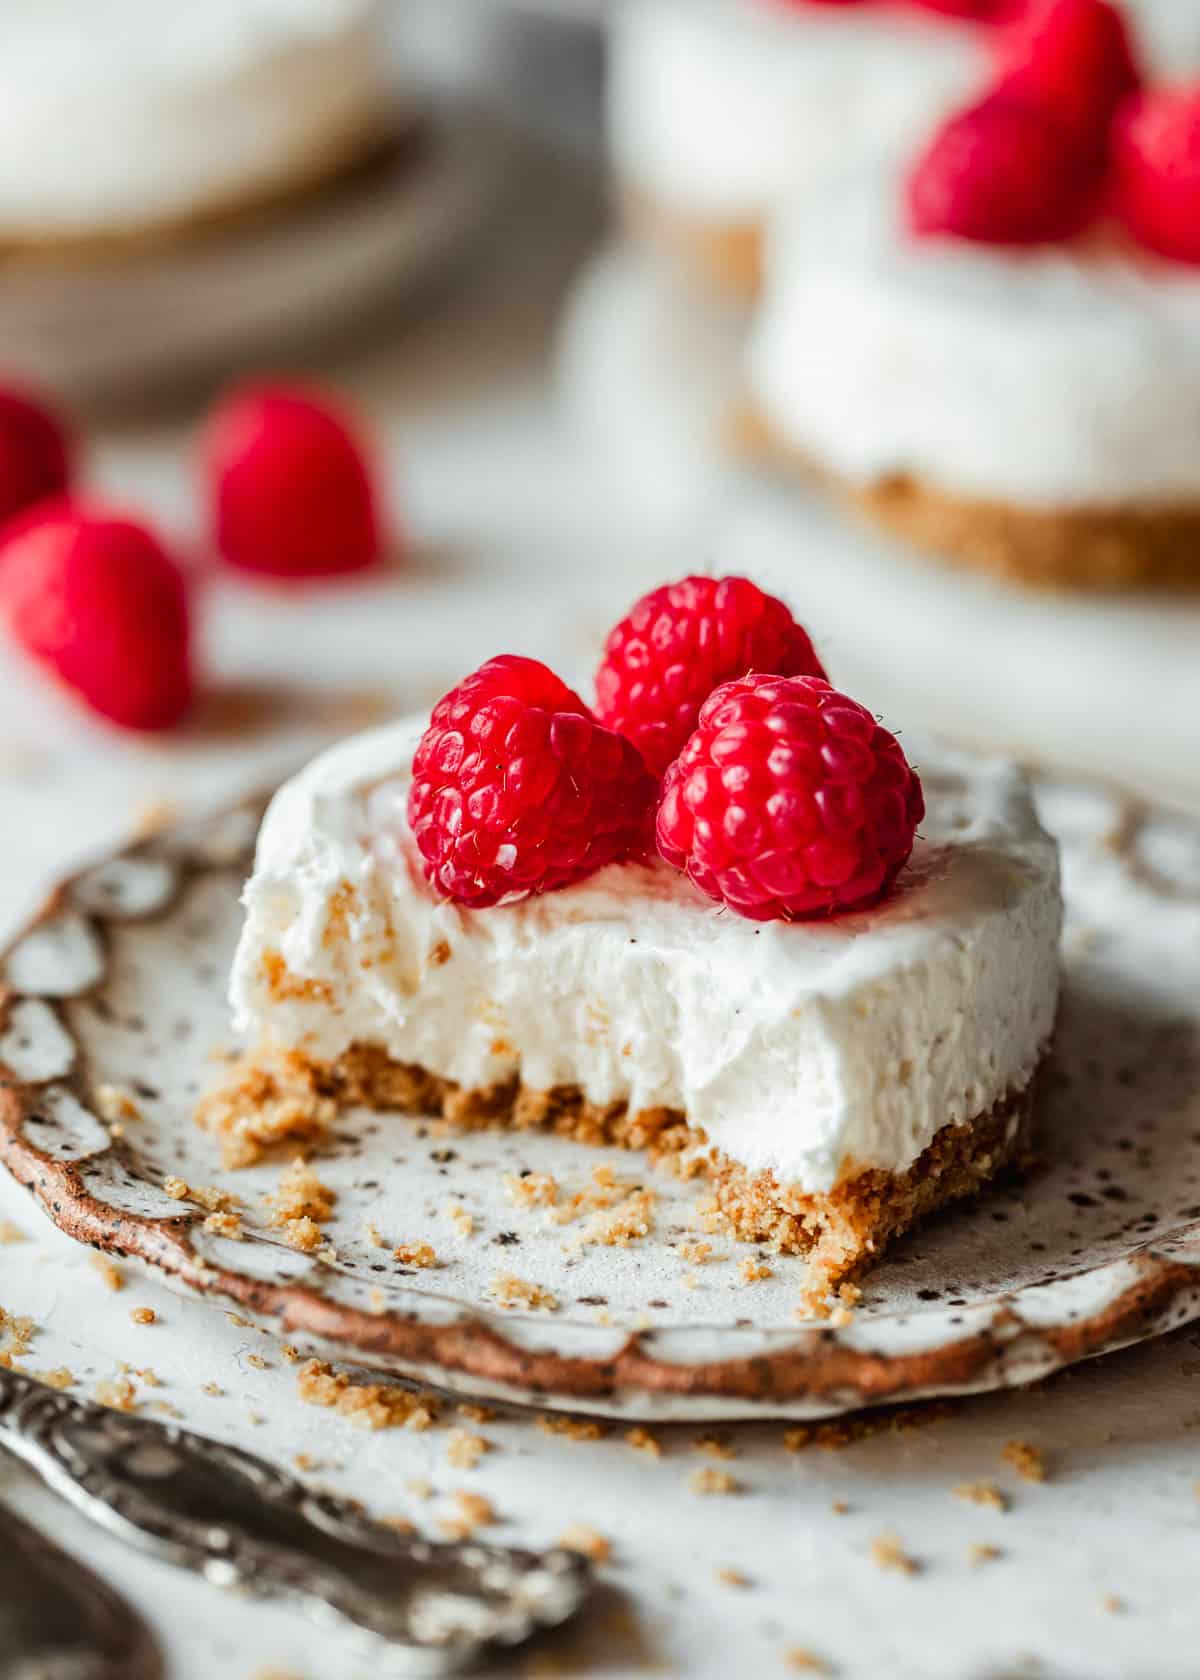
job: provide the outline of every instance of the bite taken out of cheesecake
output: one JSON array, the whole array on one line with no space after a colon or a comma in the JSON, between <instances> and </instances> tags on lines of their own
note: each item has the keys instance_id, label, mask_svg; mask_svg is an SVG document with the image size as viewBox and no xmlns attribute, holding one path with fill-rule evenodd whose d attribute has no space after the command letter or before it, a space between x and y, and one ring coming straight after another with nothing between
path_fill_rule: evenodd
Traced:
<instances>
[{"instance_id":1,"label":"bite taken out of cheesecake","mask_svg":"<svg viewBox=\"0 0 1200 1680\"><path fill-rule=\"evenodd\" d=\"M919 779L888 731L818 676L750 676L716 686L660 780L643 767L671 750L660 708L644 735L646 760L538 665L539 705L529 703L529 661L492 660L427 718L406 719L331 749L279 791L263 823L232 980L232 1005L246 1057L200 1111L235 1165L277 1142L320 1133L342 1105L441 1116L455 1125L543 1128L586 1141L647 1149L658 1162L703 1178L717 1227L808 1260L805 1289L813 1300L876 1261L892 1239L934 1209L973 1193L1018 1153L1032 1126L1035 1079L1054 1029L1061 906L1056 848L1039 826L1024 779L1012 767L930 746L918 755ZM553 820L480 839L470 825L498 811L475 783L458 810L448 789L465 786L490 750L474 719L499 716L511 747L487 788L538 778L536 806ZM608 658L600 709L637 733L617 665L632 651L628 637ZM533 847L567 877L547 890L514 888L495 871L531 872L529 834L545 835ZM573 865L570 810L587 801L587 866ZM652 632L702 580L687 580L653 610ZM658 851L632 807L648 794L657 808ZM794 663L816 663L808 637L776 647ZM556 746L570 764L557 786L548 771ZM612 792L622 776L626 818L615 822ZM738 663L746 651L726 638L721 655ZM484 859L469 882L466 856Z\"/></svg>"}]
</instances>

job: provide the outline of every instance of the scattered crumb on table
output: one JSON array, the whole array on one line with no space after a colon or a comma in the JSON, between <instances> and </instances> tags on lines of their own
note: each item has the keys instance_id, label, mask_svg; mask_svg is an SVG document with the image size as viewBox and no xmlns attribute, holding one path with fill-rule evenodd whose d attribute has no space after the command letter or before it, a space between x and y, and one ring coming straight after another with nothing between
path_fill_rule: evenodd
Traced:
<instances>
[{"instance_id":1,"label":"scattered crumb on table","mask_svg":"<svg viewBox=\"0 0 1200 1680\"><path fill-rule=\"evenodd\" d=\"M99 1276L106 1287L113 1292L119 1292L125 1287L125 1277L117 1266L106 1254L92 1254L89 1258L89 1263Z\"/></svg>"},{"instance_id":2,"label":"scattered crumb on table","mask_svg":"<svg viewBox=\"0 0 1200 1680\"><path fill-rule=\"evenodd\" d=\"M77 1377L68 1367L58 1367L49 1370L37 1372L28 1372L30 1376L49 1387L60 1391L64 1391L76 1385Z\"/></svg>"},{"instance_id":3,"label":"scattered crumb on table","mask_svg":"<svg viewBox=\"0 0 1200 1680\"><path fill-rule=\"evenodd\" d=\"M9 1369L14 1369L14 1361L25 1356L38 1330L29 1316L13 1315L0 1306L0 1366Z\"/></svg>"},{"instance_id":4,"label":"scattered crumb on table","mask_svg":"<svg viewBox=\"0 0 1200 1680\"><path fill-rule=\"evenodd\" d=\"M453 1467L461 1469L472 1469L485 1454L492 1450L493 1443L480 1434L461 1428L456 1428L451 1430L447 1439L447 1459Z\"/></svg>"},{"instance_id":5,"label":"scattered crumb on table","mask_svg":"<svg viewBox=\"0 0 1200 1680\"><path fill-rule=\"evenodd\" d=\"M612 1544L606 1537L590 1526L582 1524L572 1524L559 1537L556 1543L559 1547L580 1553L590 1558L597 1563L609 1562L612 1554Z\"/></svg>"},{"instance_id":6,"label":"scattered crumb on table","mask_svg":"<svg viewBox=\"0 0 1200 1680\"><path fill-rule=\"evenodd\" d=\"M1047 1478L1047 1468L1043 1450L1023 1440L1014 1439L1009 1441L1002 1450L1002 1458L1009 1465L1025 1480L1032 1482L1044 1482Z\"/></svg>"},{"instance_id":7,"label":"scattered crumb on table","mask_svg":"<svg viewBox=\"0 0 1200 1680\"><path fill-rule=\"evenodd\" d=\"M607 1435L608 1427L596 1419L577 1416L569 1413L540 1413L536 1419L536 1427L544 1434L566 1437L575 1441L596 1441Z\"/></svg>"},{"instance_id":8,"label":"scattered crumb on table","mask_svg":"<svg viewBox=\"0 0 1200 1680\"><path fill-rule=\"evenodd\" d=\"M740 1485L730 1473L712 1466L707 1466L693 1471L688 1478L688 1486L691 1491L699 1495L731 1495L740 1491Z\"/></svg>"},{"instance_id":9,"label":"scattered crumb on table","mask_svg":"<svg viewBox=\"0 0 1200 1680\"><path fill-rule=\"evenodd\" d=\"M957 1484L952 1491L955 1497L961 1500L1003 1512L1009 1509L1009 1498L991 1481L977 1481Z\"/></svg>"},{"instance_id":10,"label":"scattered crumb on table","mask_svg":"<svg viewBox=\"0 0 1200 1680\"><path fill-rule=\"evenodd\" d=\"M139 1404L134 1383L127 1373L122 1372L97 1383L93 1397L100 1404L113 1410L126 1413L136 1412Z\"/></svg>"},{"instance_id":11,"label":"scattered crumb on table","mask_svg":"<svg viewBox=\"0 0 1200 1680\"><path fill-rule=\"evenodd\" d=\"M795 1671L818 1675L828 1675L830 1671L825 1661L809 1648L796 1646L788 1649L784 1654L785 1660L789 1667Z\"/></svg>"},{"instance_id":12,"label":"scattered crumb on table","mask_svg":"<svg viewBox=\"0 0 1200 1680\"><path fill-rule=\"evenodd\" d=\"M898 1536L891 1532L881 1534L872 1540L870 1547L871 1561L882 1570L897 1572L912 1576L919 1572L920 1566L916 1560L906 1552Z\"/></svg>"},{"instance_id":13,"label":"scattered crumb on table","mask_svg":"<svg viewBox=\"0 0 1200 1680\"><path fill-rule=\"evenodd\" d=\"M993 1544L976 1542L968 1546L967 1553L968 1562L973 1567L978 1567L988 1562L996 1560L1002 1556L1000 1549Z\"/></svg>"},{"instance_id":14,"label":"scattered crumb on table","mask_svg":"<svg viewBox=\"0 0 1200 1680\"><path fill-rule=\"evenodd\" d=\"M496 1520L496 1511L490 1500L480 1494L466 1490L456 1490L453 1496L456 1507L455 1514L441 1519L438 1526L446 1537L453 1540L465 1540L470 1538L478 1528L493 1524Z\"/></svg>"}]
</instances>

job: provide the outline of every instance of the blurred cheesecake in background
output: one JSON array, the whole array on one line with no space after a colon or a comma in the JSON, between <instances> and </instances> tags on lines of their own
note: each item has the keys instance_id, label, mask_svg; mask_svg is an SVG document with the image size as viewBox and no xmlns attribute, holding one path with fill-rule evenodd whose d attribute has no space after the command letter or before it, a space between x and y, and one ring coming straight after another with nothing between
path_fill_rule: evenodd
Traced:
<instances>
[{"instance_id":1,"label":"blurred cheesecake in background","mask_svg":"<svg viewBox=\"0 0 1200 1680\"><path fill-rule=\"evenodd\" d=\"M3 0L0 63L0 241L10 246L84 242L158 233L291 198L348 173L379 152L409 118L388 83L376 33L376 0L205 0L173 5L151 0Z\"/></svg>"},{"instance_id":2,"label":"blurred cheesecake in background","mask_svg":"<svg viewBox=\"0 0 1200 1680\"><path fill-rule=\"evenodd\" d=\"M782 462L813 472L850 506L921 551L1036 585L1093 589L1200 586L1200 80L1200 10L1192 0L1156 0L1120 9L1097 0L1040 0L1008 30L997 32L994 75L968 104L930 129L917 147L841 173L818 192L797 193L772 219L761 310L751 330L745 376L759 437Z\"/></svg>"},{"instance_id":3,"label":"blurred cheesecake in background","mask_svg":"<svg viewBox=\"0 0 1200 1680\"><path fill-rule=\"evenodd\" d=\"M747 575L788 600L817 637L832 681L881 713L977 750L1002 751L1032 764L1111 780L1148 798L1200 804L1200 594L1032 590L977 568L946 565L842 515L839 507L800 477L750 470L722 442L740 371L737 339L727 312L645 251L627 243L594 260L575 292L562 335L560 365L564 403L614 506L622 506L647 547L646 578L670 565L702 564Z\"/></svg>"},{"instance_id":4,"label":"blurred cheesecake in background","mask_svg":"<svg viewBox=\"0 0 1200 1680\"><path fill-rule=\"evenodd\" d=\"M781 196L821 183L857 155L906 146L970 91L985 71L987 26L890 0L828 6L810 0L626 0L613 19L609 91L609 143L616 188L630 221L724 291L747 298L758 289L765 219Z\"/></svg>"},{"instance_id":5,"label":"blurred cheesecake in background","mask_svg":"<svg viewBox=\"0 0 1200 1680\"><path fill-rule=\"evenodd\" d=\"M830 185L773 226L763 309L752 331L744 379L769 454L827 484L849 507L925 552L1032 584L1083 588L1174 587L1200 585L1200 268L1161 260L1106 225L1075 239L1017 250L958 238L915 239L903 224L901 183L890 167L870 167Z\"/></svg>"}]
</instances>

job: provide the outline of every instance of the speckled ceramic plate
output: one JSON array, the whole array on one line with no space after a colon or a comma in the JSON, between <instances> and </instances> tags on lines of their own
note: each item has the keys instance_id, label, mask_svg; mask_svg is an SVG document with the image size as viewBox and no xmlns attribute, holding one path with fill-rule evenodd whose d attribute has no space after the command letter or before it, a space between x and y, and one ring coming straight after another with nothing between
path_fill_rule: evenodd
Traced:
<instances>
[{"instance_id":1,"label":"speckled ceramic plate","mask_svg":"<svg viewBox=\"0 0 1200 1680\"><path fill-rule=\"evenodd\" d=\"M123 404L176 391L181 380L213 378L249 359L311 350L374 308L423 296L507 204L530 153L508 127L477 111L450 106L434 110L375 163L296 203L188 235L72 255L26 252L0 263L0 361L7 371L74 399Z\"/></svg>"},{"instance_id":2,"label":"speckled ceramic plate","mask_svg":"<svg viewBox=\"0 0 1200 1680\"><path fill-rule=\"evenodd\" d=\"M174 1286L240 1312L309 1350L463 1391L647 1418L823 1415L878 1402L1014 1385L1200 1316L1200 826L1087 789L1054 785L1042 789L1043 816L1063 841L1068 901L1065 1002L1043 1113L1046 1168L914 1233L871 1278L851 1323L840 1327L796 1321L800 1263L770 1256L771 1277L748 1283L738 1264L755 1251L702 1233L695 1205L703 1189L650 1173L641 1157L542 1136L447 1132L409 1117L347 1114L316 1163L338 1198L325 1259L295 1252L270 1228L262 1198L279 1183L279 1162L228 1173L193 1117L197 1099L218 1074L213 1048L229 1044L223 985L239 923L238 894L261 808L251 801L204 823L178 826L67 881L7 953L0 1035L0 1156L56 1223L77 1240L145 1264ZM586 1243L586 1219L557 1225L546 1208L515 1206L504 1180L527 1170L552 1173L569 1195L604 1161L624 1183L655 1187L652 1231L625 1249ZM243 1241L204 1230L204 1210L163 1192L167 1176L234 1191L246 1205ZM496 1281L509 1276L551 1292L557 1309L532 1313L496 1304ZM399 1243L430 1243L439 1263L421 1271L392 1257ZM130 1096L138 1114L113 1125L114 1092ZM451 1202L471 1215L472 1230L446 1214Z\"/></svg>"}]
</instances>

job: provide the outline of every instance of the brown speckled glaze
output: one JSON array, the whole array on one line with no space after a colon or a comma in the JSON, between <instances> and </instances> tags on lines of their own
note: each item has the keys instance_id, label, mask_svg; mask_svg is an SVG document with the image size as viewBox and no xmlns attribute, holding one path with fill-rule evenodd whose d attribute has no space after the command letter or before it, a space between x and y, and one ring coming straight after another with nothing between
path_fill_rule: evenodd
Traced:
<instances>
[{"instance_id":1,"label":"brown speckled glaze","mask_svg":"<svg viewBox=\"0 0 1200 1680\"><path fill-rule=\"evenodd\" d=\"M801 1264L720 1238L702 1264L678 1252L701 1234L694 1206L704 1187L651 1174L639 1156L535 1134L460 1133L392 1115L346 1114L315 1161L338 1200L325 1261L283 1246L260 1202L278 1181L278 1163L229 1174L191 1118L197 1098L216 1076L213 1043L229 1043L222 992L238 918L237 898L263 802L250 800L205 823L181 824L64 882L6 954L0 1010L0 1157L59 1227L77 1240L151 1267L175 1286L242 1313L311 1351L460 1390L643 1418L826 1415L874 1403L1014 1385L1200 1316L1200 824L1127 806L1096 789L1047 784L1040 792L1045 820L1063 842L1068 904L1065 999L1044 1105L1045 1166L909 1237L873 1275L849 1324L796 1323ZM600 1161L657 1193L653 1232L627 1249L579 1245L577 1229L511 1203L504 1178L538 1170L578 1189ZM168 1175L234 1192L246 1202L242 1242L204 1231L205 1211L162 1190ZM557 1312L506 1312L488 1294L497 1274L516 1275L551 1289ZM418 1272L392 1255L397 1243L432 1243L439 1264ZM768 1281L745 1283L736 1261L754 1255L772 1265ZM468 1239L444 1215L448 1200L467 1208L476 1226ZM138 1117L107 1123L113 1092L131 1097ZM386 1237L382 1247L367 1239L369 1222Z\"/></svg>"}]
</instances>

